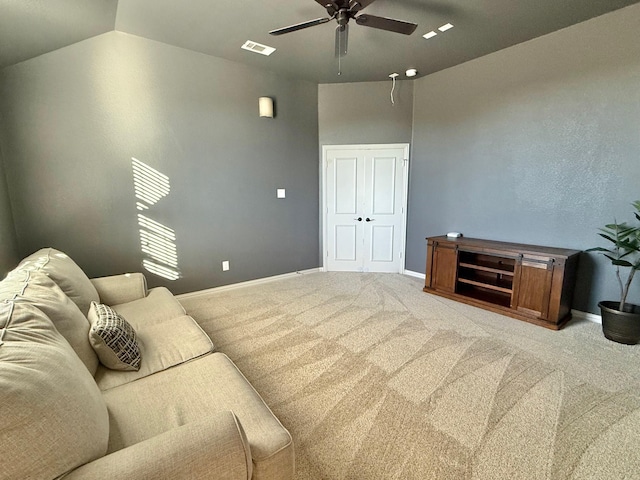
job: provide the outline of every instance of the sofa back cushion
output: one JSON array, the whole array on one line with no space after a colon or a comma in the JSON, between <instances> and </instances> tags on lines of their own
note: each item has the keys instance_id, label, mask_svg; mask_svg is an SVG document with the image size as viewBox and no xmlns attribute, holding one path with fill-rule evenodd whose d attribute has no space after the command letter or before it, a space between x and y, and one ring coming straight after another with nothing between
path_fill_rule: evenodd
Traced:
<instances>
[{"instance_id":1,"label":"sofa back cushion","mask_svg":"<svg viewBox=\"0 0 640 480\"><path fill-rule=\"evenodd\" d=\"M51 321L37 308L30 304L5 300L0 303L0 403L2 410L0 417L0 446L3 478L54 478L104 455L107 449L109 433L109 419L105 403L95 381L68 343L56 329Z\"/></svg>"},{"instance_id":2,"label":"sofa back cushion","mask_svg":"<svg viewBox=\"0 0 640 480\"><path fill-rule=\"evenodd\" d=\"M18 266L16 270L38 271L44 273L50 277L79 308L83 315L87 316L91 302L94 301L99 302L99 295L90 280L82 270L70 257L63 253L52 248L44 248L32 254L24 259Z\"/></svg>"},{"instance_id":3,"label":"sofa back cushion","mask_svg":"<svg viewBox=\"0 0 640 480\"><path fill-rule=\"evenodd\" d=\"M90 324L88 320L53 280L42 272L22 270L15 270L8 275L6 279L0 282L0 300L12 300L19 303L28 303L36 307L41 311L51 320L58 331L68 342L92 375L95 375L98 365L98 358L89 341L89 332Z\"/></svg>"}]
</instances>

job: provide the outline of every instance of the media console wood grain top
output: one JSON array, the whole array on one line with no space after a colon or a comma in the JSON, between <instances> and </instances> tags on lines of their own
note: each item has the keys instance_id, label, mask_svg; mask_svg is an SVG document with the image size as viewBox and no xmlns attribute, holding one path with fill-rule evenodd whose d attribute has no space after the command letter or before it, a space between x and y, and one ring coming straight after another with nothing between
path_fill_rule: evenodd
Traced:
<instances>
[{"instance_id":1,"label":"media console wood grain top","mask_svg":"<svg viewBox=\"0 0 640 480\"><path fill-rule=\"evenodd\" d=\"M427 265L424 291L472 305L555 330L561 329L571 317L571 307L579 250L566 249L461 237L451 238L445 236L427 237Z\"/></svg>"}]
</instances>

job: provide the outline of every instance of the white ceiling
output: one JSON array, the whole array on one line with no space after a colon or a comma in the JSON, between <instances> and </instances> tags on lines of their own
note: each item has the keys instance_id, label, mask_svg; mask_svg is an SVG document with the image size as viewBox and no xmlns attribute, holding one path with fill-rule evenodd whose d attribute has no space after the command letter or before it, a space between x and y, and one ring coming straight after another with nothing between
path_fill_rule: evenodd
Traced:
<instances>
[{"instance_id":1,"label":"white ceiling","mask_svg":"<svg viewBox=\"0 0 640 480\"><path fill-rule=\"evenodd\" d=\"M369 28L350 22L349 53L342 61L342 75L338 76L338 63L334 56L334 21L281 36L268 35L270 30L326 16L325 9L313 0L235 0L227 2L206 0L0 0L0 67L10 65L108 31L116 30L234 61L264 68L317 83L349 82L386 80L391 72L403 73L407 68L417 68L420 76L438 71L640 1L636 0L377 0L364 11L369 14L400 19L418 24L417 32L409 36ZM276 52L267 57L242 50L241 46L247 39L277 48ZM454 28L426 41L422 35L446 23L454 24Z\"/></svg>"}]
</instances>

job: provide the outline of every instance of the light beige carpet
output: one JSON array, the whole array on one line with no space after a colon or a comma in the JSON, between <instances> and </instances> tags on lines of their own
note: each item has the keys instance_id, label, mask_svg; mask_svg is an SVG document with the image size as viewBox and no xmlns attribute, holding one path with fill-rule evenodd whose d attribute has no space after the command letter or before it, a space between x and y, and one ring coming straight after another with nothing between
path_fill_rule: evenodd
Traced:
<instances>
[{"instance_id":1,"label":"light beige carpet","mask_svg":"<svg viewBox=\"0 0 640 480\"><path fill-rule=\"evenodd\" d=\"M572 321L559 333L424 293L420 279L391 274L316 273L256 286L180 299L186 308L212 338L218 349L231 357L291 433L296 447L298 479L640 479L640 346L623 346L604 339L599 324Z\"/></svg>"}]
</instances>

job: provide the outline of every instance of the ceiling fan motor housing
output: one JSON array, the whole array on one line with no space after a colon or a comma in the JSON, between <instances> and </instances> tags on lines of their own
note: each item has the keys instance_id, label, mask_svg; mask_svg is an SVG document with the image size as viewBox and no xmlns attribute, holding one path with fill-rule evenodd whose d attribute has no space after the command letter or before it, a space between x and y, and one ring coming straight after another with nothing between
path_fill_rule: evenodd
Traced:
<instances>
[{"instance_id":1,"label":"ceiling fan motor housing","mask_svg":"<svg viewBox=\"0 0 640 480\"><path fill-rule=\"evenodd\" d=\"M345 26L348 22L351 17L350 13L345 9L341 9L337 14L336 18L338 25L343 26Z\"/></svg>"}]
</instances>

